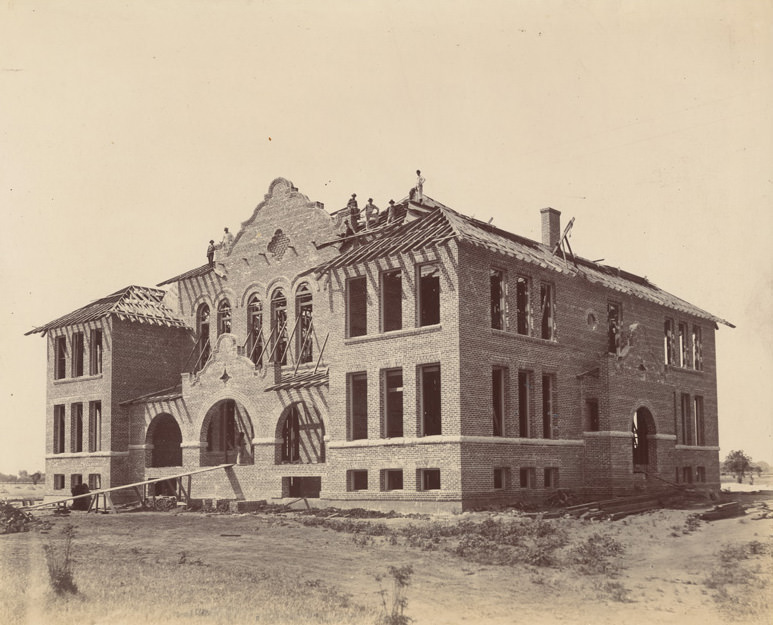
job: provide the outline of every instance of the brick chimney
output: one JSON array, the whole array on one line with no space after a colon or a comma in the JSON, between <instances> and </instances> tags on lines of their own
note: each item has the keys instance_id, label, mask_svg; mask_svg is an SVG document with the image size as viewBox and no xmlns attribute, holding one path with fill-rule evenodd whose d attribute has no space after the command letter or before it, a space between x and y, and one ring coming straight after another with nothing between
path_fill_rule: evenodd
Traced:
<instances>
[{"instance_id":1,"label":"brick chimney","mask_svg":"<svg viewBox=\"0 0 773 625\"><path fill-rule=\"evenodd\" d=\"M552 249L558 244L561 235L560 230L560 211L549 207L541 209L542 225L542 243Z\"/></svg>"}]
</instances>

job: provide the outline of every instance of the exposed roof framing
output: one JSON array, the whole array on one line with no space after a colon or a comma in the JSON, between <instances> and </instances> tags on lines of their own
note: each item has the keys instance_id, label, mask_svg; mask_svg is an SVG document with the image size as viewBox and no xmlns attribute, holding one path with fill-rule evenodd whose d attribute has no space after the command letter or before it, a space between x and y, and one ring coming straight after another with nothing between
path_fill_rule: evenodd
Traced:
<instances>
[{"instance_id":1,"label":"exposed roof framing","mask_svg":"<svg viewBox=\"0 0 773 625\"><path fill-rule=\"evenodd\" d=\"M325 371L304 373L288 377L283 379L279 382L265 389L265 392L315 387L320 386L327 385L329 382L328 370Z\"/></svg>"},{"instance_id":2,"label":"exposed roof framing","mask_svg":"<svg viewBox=\"0 0 773 625\"><path fill-rule=\"evenodd\" d=\"M176 386L149 393L132 399L121 402L120 405L127 405L139 403L151 403L159 401L171 401L182 398L182 384L177 384Z\"/></svg>"},{"instance_id":3,"label":"exposed roof framing","mask_svg":"<svg viewBox=\"0 0 773 625\"><path fill-rule=\"evenodd\" d=\"M109 316L115 316L122 320L161 326L186 328L187 324L161 302L165 294L163 290L139 286L129 286L111 294L26 333L26 335L40 333L44 336L49 331L53 329L85 323Z\"/></svg>"}]
</instances>

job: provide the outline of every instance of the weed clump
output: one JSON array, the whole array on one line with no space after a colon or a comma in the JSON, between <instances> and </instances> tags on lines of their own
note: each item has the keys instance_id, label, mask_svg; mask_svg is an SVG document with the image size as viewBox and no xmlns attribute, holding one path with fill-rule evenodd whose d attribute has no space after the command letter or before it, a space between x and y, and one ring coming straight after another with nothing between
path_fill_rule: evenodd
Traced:
<instances>
[{"instance_id":1,"label":"weed clump","mask_svg":"<svg viewBox=\"0 0 773 625\"><path fill-rule=\"evenodd\" d=\"M57 548L51 543L44 545L44 549L49 577L49 582L53 590L60 596L67 593L77 594L78 590L73 578L73 569L72 545L75 534L75 527L69 524L63 528L62 533L64 540L62 546Z\"/></svg>"},{"instance_id":2,"label":"weed clump","mask_svg":"<svg viewBox=\"0 0 773 625\"><path fill-rule=\"evenodd\" d=\"M377 625L407 625L414 620L404 613L408 603L405 594L406 588L411 584L411 577L414 571L411 565L399 567L389 566L388 572L392 579L392 587L391 598L388 590L381 588L380 593L382 604L382 611L377 621ZM380 585L384 576L377 574L376 579Z\"/></svg>"}]
</instances>

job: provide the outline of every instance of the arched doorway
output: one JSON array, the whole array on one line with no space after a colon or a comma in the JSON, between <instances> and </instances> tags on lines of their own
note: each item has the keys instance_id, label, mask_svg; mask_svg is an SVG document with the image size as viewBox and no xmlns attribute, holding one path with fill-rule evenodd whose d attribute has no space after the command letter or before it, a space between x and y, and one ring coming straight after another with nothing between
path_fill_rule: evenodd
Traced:
<instances>
[{"instance_id":1,"label":"arched doorway","mask_svg":"<svg viewBox=\"0 0 773 625\"><path fill-rule=\"evenodd\" d=\"M182 452L181 448L182 436L179 426L174 418L168 414L162 414L155 416L149 425L145 441L153 446L150 457L149 467L159 467L182 466Z\"/></svg>"},{"instance_id":2,"label":"arched doorway","mask_svg":"<svg viewBox=\"0 0 773 625\"><path fill-rule=\"evenodd\" d=\"M303 403L296 403L286 408L279 419L277 427L277 439L280 440L276 461L280 464L313 464L325 462L324 449L324 426L320 417L316 412L311 410Z\"/></svg>"},{"instance_id":3,"label":"arched doorway","mask_svg":"<svg viewBox=\"0 0 773 625\"><path fill-rule=\"evenodd\" d=\"M252 441L254 435L253 428L249 415L242 404L232 399L224 399L214 404L208 411L202 425L201 440L205 445L202 449L200 466L213 466L226 463L253 464Z\"/></svg>"},{"instance_id":4,"label":"arched doorway","mask_svg":"<svg viewBox=\"0 0 773 625\"><path fill-rule=\"evenodd\" d=\"M632 442L633 464L635 469L638 465L645 469L650 468L650 464L654 464L654 449L650 444L649 437L656 433L654 420L651 413L647 408L642 406L635 413L632 420Z\"/></svg>"}]
</instances>

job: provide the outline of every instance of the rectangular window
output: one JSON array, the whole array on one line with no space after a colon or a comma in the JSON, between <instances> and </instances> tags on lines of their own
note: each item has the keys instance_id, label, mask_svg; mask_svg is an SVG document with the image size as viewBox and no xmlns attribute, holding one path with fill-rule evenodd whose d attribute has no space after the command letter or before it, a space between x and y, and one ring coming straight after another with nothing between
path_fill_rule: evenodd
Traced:
<instances>
[{"instance_id":1,"label":"rectangular window","mask_svg":"<svg viewBox=\"0 0 773 625\"><path fill-rule=\"evenodd\" d=\"M73 403L71 406L71 452L83 452L83 403Z\"/></svg>"},{"instance_id":2,"label":"rectangular window","mask_svg":"<svg viewBox=\"0 0 773 625\"><path fill-rule=\"evenodd\" d=\"M491 327L495 329L505 330L505 291L506 293L504 274L501 270L490 269L490 307Z\"/></svg>"},{"instance_id":3,"label":"rectangular window","mask_svg":"<svg viewBox=\"0 0 773 625\"><path fill-rule=\"evenodd\" d=\"M689 367L690 355L687 324L683 323L678 323L678 337L679 367Z\"/></svg>"},{"instance_id":4,"label":"rectangular window","mask_svg":"<svg viewBox=\"0 0 773 625\"><path fill-rule=\"evenodd\" d=\"M90 341L89 345L90 351L90 355L89 359L90 367L89 371L91 375L102 374L102 357L103 353L102 336L102 329L92 329L90 335Z\"/></svg>"},{"instance_id":5,"label":"rectangular window","mask_svg":"<svg viewBox=\"0 0 773 625\"><path fill-rule=\"evenodd\" d=\"M554 294L552 285L547 283L542 283L540 289L541 313L541 338L554 341L555 335Z\"/></svg>"},{"instance_id":6,"label":"rectangular window","mask_svg":"<svg viewBox=\"0 0 773 625\"><path fill-rule=\"evenodd\" d=\"M54 437L53 444L53 454L64 453L65 449L65 405L54 405L54 429L53 433Z\"/></svg>"},{"instance_id":7,"label":"rectangular window","mask_svg":"<svg viewBox=\"0 0 773 625\"><path fill-rule=\"evenodd\" d=\"M54 379L63 379L66 374L66 336L57 336L54 344L55 354L55 360Z\"/></svg>"},{"instance_id":8,"label":"rectangular window","mask_svg":"<svg viewBox=\"0 0 773 625\"><path fill-rule=\"evenodd\" d=\"M558 488L559 484L558 477L559 479L559 469L555 467L549 467L544 469L544 487L547 489L553 489Z\"/></svg>"},{"instance_id":9,"label":"rectangular window","mask_svg":"<svg viewBox=\"0 0 773 625\"><path fill-rule=\"evenodd\" d=\"M693 326L692 335L692 365L695 370L703 370L702 341L702 331L700 326Z\"/></svg>"},{"instance_id":10,"label":"rectangular window","mask_svg":"<svg viewBox=\"0 0 773 625\"><path fill-rule=\"evenodd\" d=\"M102 488L101 483L101 474L88 474L88 486L91 491L98 490Z\"/></svg>"},{"instance_id":11,"label":"rectangular window","mask_svg":"<svg viewBox=\"0 0 773 625\"><path fill-rule=\"evenodd\" d=\"M368 489L368 470L348 470L348 491L359 491Z\"/></svg>"},{"instance_id":12,"label":"rectangular window","mask_svg":"<svg viewBox=\"0 0 773 625\"><path fill-rule=\"evenodd\" d=\"M706 481L706 476L705 467L701 466L697 466L699 467L696 467L696 482L703 483L707 482Z\"/></svg>"},{"instance_id":13,"label":"rectangular window","mask_svg":"<svg viewBox=\"0 0 773 625\"><path fill-rule=\"evenodd\" d=\"M690 405L691 403L689 394L683 393L681 395L680 426L681 444L686 445L692 444L692 437L690 425L691 418L690 411L691 413Z\"/></svg>"},{"instance_id":14,"label":"rectangular window","mask_svg":"<svg viewBox=\"0 0 773 625\"><path fill-rule=\"evenodd\" d=\"M399 490L403 490L403 473L402 469L386 469L382 471L382 490L388 491Z\"/></svg>"},{"instance_id":15,"label":"rectangular window","mask_svg":"<svg viewBox=\"0 0 773 625\"><path fill-rule=\"evenodd\" d=\"M54 490L61 490L65 488L65 474L54 474Z\"/></svg>"},{"instance_id":16,"label":"rectangular window","mask_svg":"<svg viewBox=\"0 0 773 625\"><path fill-rule=\"evenodd\" d=\"M403 427L403 380L402 369L385 370L383 381L385 390L384 401L384 434L386 438L398 437L402 437L404 432Z\"/></svg>"},{"instance_id":17,"label":"rectangular window","mask_svg":"<svg viewBox=\"0 0 773 625\"><path fill-rule=\"evenodd\" d=\"M505 424L504 420L505 406L506 369L499 367L492 368L492 398L493 436L505 436Z\"/></svg>"},{"instance_id":18,"label":"rectangular window","mask_svg":"<svg viewBox=\"0 0 773 625\"><path fill-rule=\"evenodd\" d=\"M543 438L548 439L555 438L555 431L557 427L557 413L555 382L555 376L552 374L543 374L542 379L542 403L543 409L542 413L543 419Z\"/></svg>"},{"instance_id":19,"label":"rectangular window","mask_svg":"<svg viewBox=\"0 0 773 625\"><path fill-rule=\"evenodd\" d=\"M608 305L608 353L616 354L620 345L620 335L622 319L622 307L619 303L609 302Z\"/></svg>"},{"instance_id":20,"label":"rectangular window","mask_svg":"<svg viewBox=\"0 0 773 625\"><path fill-rule=\"evenodd\" d=\"M592 431L594 432L599 431L600 427L599 418L599 409L598 400L594 398L590 398L585 400L585 409L586 413L585 424L585 431Z\"/></svg>"},{"instance_id":21,"label":"rectangular window","mask_svg":"<svg viewBox=\"0 0 773 625\"><path fill-rule=\"evenodd\" d=\"M402 329L402 283L400 270L393 270L395 271L384 272L381 277L381 294L382 328L383 332L393 331Z\"/></svg>"},{"instance_id":22,"label":"rectangular window","mask_svg":"<svg viewBox=\"0 0 773 625\"><path fill-rule=\"evenodd\" d=\"M367 375L364 373L354 373L349 375L349 406L350 440L367 439L368 435L367 412L368 412L367 385Z\"/></svg>"},{"instance_id":23,"label":"rectangular window","mask_svg":"<svg viewBox=\"0 0 773 625\"><path fill-rule=\"evenodd\" d=\"M70 482L71 488L73 488L82 484L83 483L82 474L71 474L70 478Z\"/></svg>"},{"instance_id":24,"label":"rectangular window","mask_svg":"<svg viewBox=\"0 0 773 625\"><path fill-rule=\"evenodd\" d=\"M518 400L519 422L519 437L527 439L530 435L531 395L532 390L532 371L520 370L518 373Z\"/></svg>"},{"instance_id":25,"label":"rectangular window","mask_svg":"<svg viewBox=\"0 0 773 625\"><path fill-rule=\"evenodd\" d=\"M505 467L498 467L493 469L493 484L495 490L501 490L505 489L509 487L509 469Z\"/></svg>"},{"instance_id":26,"label":"rectangular window","mask_svg":"<svg viewBox=\"0 0 773 625\"><path fill-rule=\"evenodd\" d=\"M358 277L347 280L347 315L348 337L354 337L366 335L367 331L367 282L366 277Z\"/></svg>"},{"instance_id":27,"label":"rectangular window","mask_svg":"<svg viewBox=\"0 0 773 625\"><path fill-rule=\"evenodd\" d=\"M520 487L532 489L536 487L536 469L532 467L522 467L519 472L520 476Z\"/></svg>"},{"instance_id":28,"label":"rectangular window","mask_svg":"<svg viewBox=\"0 0 773 625\"><path fill-rule=\"evenodd\" d=\"M664 363L668 365L673 365L676 360L676 349L674 327L674 321L668 317L664 323Z\"/></svg>"},{"instance_id":29,"label":"rectangular window","mask_svg":"<svg viewBox=\"0 0 773 625\"><path fill-rule=\"evenodd\" d=\"M101 440L102 412L101 401L91 401L89 404L89 444L88 451L92 452L101 451Z\"/></svg>"},{"instance_id":30,"label":"rectangular window","mask_svg":"<svg viewBox=\"0 0 773 625\"><path fill-rule=\"evenodd\" d=\"M72 377L79 377L83 375L84 371L84 335L81 331L72 335Z\"/></svg>"},{"instance_id":31,"label":"rectangular window","mask_svg":"<svg viewBox=\"0 0 773 625\"><path fill-rule=\"evenodd\" d=\"M440 365L420 366L421 392L420 400L421 402L421 434L424 436L437 435L441 435L441 404L440 381Z\"/></svg>"},{"instance_id":32,"label":"rectangular window","mask_svg":"<svg viewBox=\"0 0 773 625\"><path fill-rule=\"evenodd\" d=\"M691 484L693 482L693 478L692 467L688 466L684 467L683 468L683 482L687 484Z\"/></svg>"},{"instance_id":33,"label":"rectangular window","mask_svg":"<svg viewBox=\"0 0 773 625\"><path fill-rule=\"evenodd\" d=\"M702 396L694 396L693 424L695 435L695 444L699 446L705 445L703 398Z\"/></svg>"},{"instance_id":34,"label":"rectangular window","mask_svg":"<svg viewBox=\"0 0 773 625\"><path fill-rule=\"evenodd\" d=\"M517 310L516 329L517 333L521 335L529 335L530 321L530 309L529 286L527 278L519 275L516 280L516 306Z\"/></svg>"},{"instance_id":35,"label":"rectangular window","mask_svg":"<svg viewBox=\"0 0 773 625\"><path fill-rule=\"evenodd\" d=\"M440 475L440 469L418 469L419 477L419 490L425 491L434 490L438 490L441 488Z\"/></svg>"},{"instance_id":36,"label":"rectangular window","mask_svg":"<svg viewBox=\"0 0 773 625\"><path fill-rule=\"evenodd\" d=\"M439 269L437 265L433 264L419 266L418 270L419 284L418 294L419 322L419 326L426 326L440 324L440 290Z\"/></svg>"}]
</instances>

